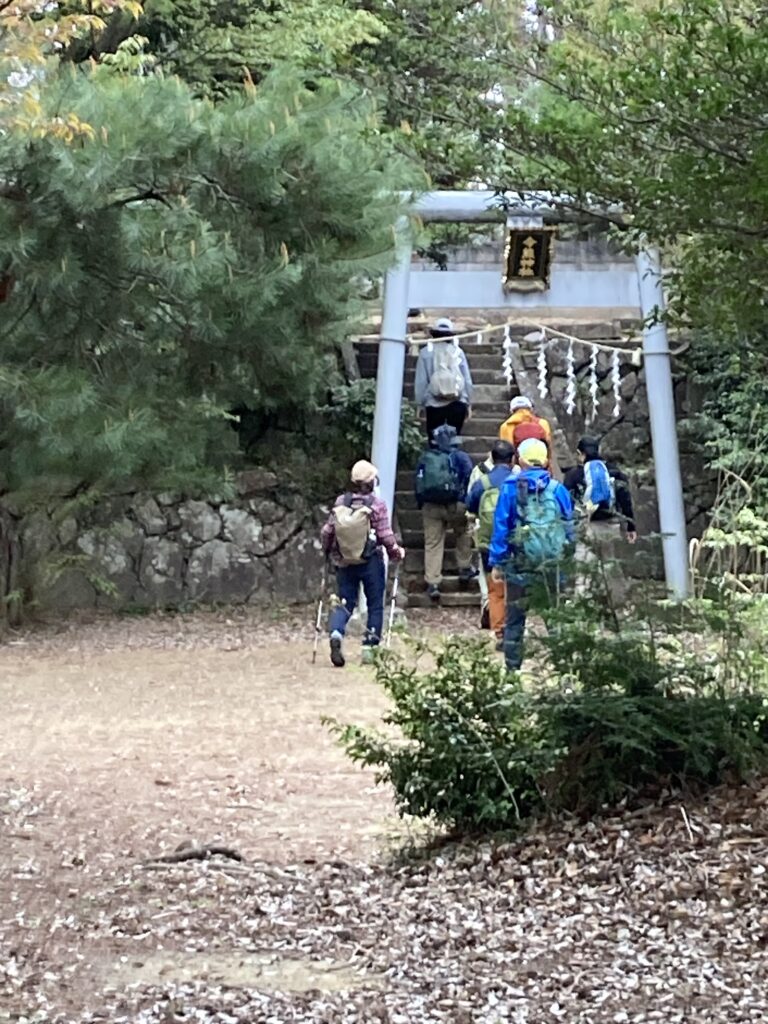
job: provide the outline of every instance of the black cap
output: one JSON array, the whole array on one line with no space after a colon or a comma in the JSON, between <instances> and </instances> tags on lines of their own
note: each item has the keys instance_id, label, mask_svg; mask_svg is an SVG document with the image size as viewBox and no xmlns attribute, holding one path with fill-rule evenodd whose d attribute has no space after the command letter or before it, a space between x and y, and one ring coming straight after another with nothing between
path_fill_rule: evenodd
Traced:
<instances>
[{"instance_id":1,"label":"black cap","mask_svg":"<svg viewBox=\"0 0 768 1024\"><path fill-rule=\"evenodd\" d=\"M585 436L577 442L577 450L586 457L591 458L598 457L600 444L598 439L593 437Z\"/></svg>"},{"instance_id":2,"label":"black cap","mask_svg":"<svg viewBox=\"0 0 768 1024\"><path fill-rule=\"evenodd\" d=\"M491 458L494 463L507 463L513 460L515 453L514 446L509 442L498 438L494 443L491 450Z\"/></svg>"}]
</instances>

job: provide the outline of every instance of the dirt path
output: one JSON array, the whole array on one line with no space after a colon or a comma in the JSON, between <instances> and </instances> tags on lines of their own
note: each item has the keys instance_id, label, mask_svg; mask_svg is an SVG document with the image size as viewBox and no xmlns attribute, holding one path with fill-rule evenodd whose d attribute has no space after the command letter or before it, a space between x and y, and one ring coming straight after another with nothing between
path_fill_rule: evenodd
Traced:
<instances>
[{"instance_id":1,"label":"dirt path","mask_svg":"<svg viewBox=\"0 0 768 1024\"><path fill-rule=\"evenodd\" d=\"M319 720L324 714L373 723L385 705L367 670L332 671L323 655L312 671L307 616L258 621L245 613L105 621L19 636L0 648L0 1023L43 1024L524 1024L756 1023L767 1019L768 959L768 786L721 792L682 813L676 805L585 823L569 821L510 842L478 843L400 866L376 863L389 838L403 835L387 792L346 762ZM232 846L248 861L146 865L143 860L190 840ZM410 623L459 631L470 622L441 612Z\"/></svg>"},{"instance_id":2,"label":"dirt path","mask_svg":"<svg viewBox=\"0 0 768 1024\"><path fill-rule=\"evenodd\" d=\"M360 722L376 722L385 703L368 670L351 664L343 673L330 668L324 646L315 669L311 664L311 633L306 615L264 621L243 612L233 615L157 616L45 629L13 638L0 647L0 823L3 847L0 877L0 1021L29 1010L22 994L35 987L33 962L50 966L72 956L59 928L69 910L97 903L102 914L112 913L111 885L145 858L170 851L185 842L218 843L235 849L247 860L278 864L375 857L387 844L387 833L398 827L389 793L345 759L320 719L327 715ZM3 967L10 949L32 970L23 985L3 987ZM79 955L109 959L111 944L78 943Z\"/></svg>"},{"instance_id":3,"label":"dirt path","mask_svg":"<svg viewBox=\"0 0 768 1024\"><path fill-rule=\"evenodd\" d=\"M16 838L18 855L65 859L66 850L81 860L103 857L131 859L148 856L189 839L234 845L245 857L275 861L370 854L379 842L393 810L387 794L345 760L320 720L326 714L370 723L379 716L384 703L367 670L353 666L341 673L328 666L324 650L313 670L308 638L287 642L276 637L274 626L249 637L246 623L221 629L218 640L193 622L180 625L168 619L165 631L146 621L147 645L141 645L142 623L131 624L123 646L109 631L47 637L0 649L0 741L3 751L2 788L30 792L46 801L46 813L34 826L34 841ZM65 838L60 831L62 817L68 822Z\"/></svg>"}]
</instances>

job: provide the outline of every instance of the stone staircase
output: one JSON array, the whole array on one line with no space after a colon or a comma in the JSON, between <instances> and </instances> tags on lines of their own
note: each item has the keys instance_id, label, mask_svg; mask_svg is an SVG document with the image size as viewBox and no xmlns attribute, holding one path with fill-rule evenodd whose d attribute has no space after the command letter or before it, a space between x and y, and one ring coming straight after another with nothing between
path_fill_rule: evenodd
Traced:
<instances>
[{"instance_id":1,"label":"stone staircase","mask_svg":"<svg viewBox=\"0 0 768 1024\"><path fill-rule=\"evenodd\" d=\"M519 393L516 386L509 388L505 382L501 364L500 344L469 344L464 347L474 380L473 415L463 429L463 448L476 463L485 457L498 433L499 425L507 417L510 398ZM423 570L424 564L422 515L416 506L413 490L413 469L402 469L398 472L395 499L395 517L407 554L400 586L408 595L408 607L427 607L430 602L424 590ZM442 605L449 607L480 607L480 595L476 582L467 590L460 590L453 537L450 533L446 539ZM375 378L378 358L378 345L374 342L360 342L356 347L360 373L365 378ZM404 381L404 396L412 398L417 356L407 354ZM519 331L524 334L530 327Z\"/></svg>"},{"instance_id":2,"label":"stone staircase","mask_svg":"<svg viewBox=\"0 0 768 1024\"><path fill-rule=\"evenodd\" d=\"M474 380L473 417L463 428L464 449L476 463L486 455L498 433L499 424L508 416L509 400L520 392L536 398L538 412L550 421L553 431L554 474L559 477L561 468L571 464L573 438L569 441L551 400L536 397L536 352L523 348L515 358L512 387L506 384L502 369L502 350L500 340L479 345L470 340L463 345ZM409 606L428 606L423 577L423 534L421 513L417 510L413 493L413 468L398 472L395 501L395 521L408 553L400 586L408 595ZM550 327L585 340L614 340L637 324L620 310L615 317L595 311L560 311L538 318ZM480 596L476 583L467 591L460 590L455 558L453 537L449 536L446 542L442 605L450 607L479 607ZM355 346L358 366L363 378L375 378L377 369L378 347L377 341L358 341ZM494 320L493 311L479 311L477 323L467 322L456 312L440 310L441 314L452 315L459 331L470 330ZM412 399L416 357L407 352L404 382L404 395ZM512 340L520 340L532 330L531 321L509 325ZM410 331L422 331L428 322L425 318L422 322L409 324ZM378 330L378 324L371 323L371 331Z\"/></svg>"}]
</instances>

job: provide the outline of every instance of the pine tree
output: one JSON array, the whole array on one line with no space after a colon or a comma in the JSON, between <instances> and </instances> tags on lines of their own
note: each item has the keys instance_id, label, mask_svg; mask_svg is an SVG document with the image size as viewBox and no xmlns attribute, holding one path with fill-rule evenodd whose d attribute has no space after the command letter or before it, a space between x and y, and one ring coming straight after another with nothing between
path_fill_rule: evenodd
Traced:
<instances>
[{"instance_id":1,"label":"pine tree","mask_svg":"<svg viewBox=\"0 0 768 1024\"><path fill-rule=\"evenodd\" d=\"M383 149L370 103L334 82L306 88L293 76L274 76L217 104L195 98L181 81L73 71L46 83L41 95L47 112L63 103L94 130L70 143L51 135L32 140L22 131L0 135L0 247L15 286L0 308L0 468L15 488L42 474L67 474L86 482L109 483L127 476L172 481L226 465L236 442L226 411L241 405L265 410L307 407L324 391L325 359L345 332L356 305L350 281L359 272L378 273L392 259L392 225L400 207L392 189L408 185L414 174Z\"/></svg>"}]
</instances>

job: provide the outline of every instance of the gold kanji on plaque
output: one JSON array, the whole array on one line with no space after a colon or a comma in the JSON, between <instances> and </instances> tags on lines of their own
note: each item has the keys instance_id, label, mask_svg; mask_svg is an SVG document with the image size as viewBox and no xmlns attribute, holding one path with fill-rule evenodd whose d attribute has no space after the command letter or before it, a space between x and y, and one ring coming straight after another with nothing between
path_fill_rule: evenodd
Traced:
<instances>
[{"instance_id":1,"label":"gold kanji on plaque","mask_svg":"<svg viewBox=\"0 0 768 1024\"><path fill-rule=\"evenodd\" d=\"M505 291L543 291L548 290L555 228L533 228L518 229L512 228L508 229L503 280Z\"/></svg>"}]
</instances>

